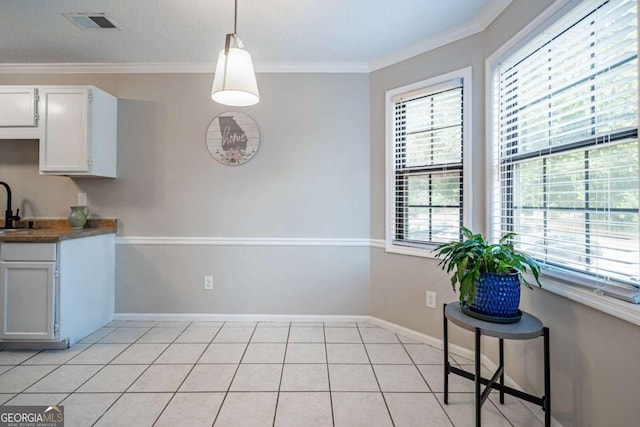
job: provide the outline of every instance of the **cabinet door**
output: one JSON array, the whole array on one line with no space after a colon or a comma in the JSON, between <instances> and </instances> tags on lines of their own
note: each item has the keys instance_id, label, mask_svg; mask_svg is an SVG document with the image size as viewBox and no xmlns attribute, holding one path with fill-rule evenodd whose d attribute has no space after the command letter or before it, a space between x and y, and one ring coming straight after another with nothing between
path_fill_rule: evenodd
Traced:
<instances>
[{"instance_id":1,"label":"cabinet door","mask_svg":"<svg viewBox=\"0 0 640 427\"><path fill-rule=\"evenodd\" d=\"M40 172L57 172L61 174L65 172L89 172L90 167L89 152L89 122L90 118L88 106L90 94L89 90L85 88L44 88L40 93L42 113L41 117L42 135L40 143Z\"/></svg>"},{"instance_id":2,"label":"cabinet door","mask_svg":"<svg viewBox=\"0 0 640 427\"><path fill-rule=\"evenodd\" d=\"M13 86L0 86L0 127L33 127L37 126L37 91L35 87Z\"/></svg>"},{"instance_id":3,"label":"cabinet door","mask_svg":"<svg viewBox=\"0 0 640 427\"><path fill-rule=\"evenodd\" d=\"M55 264L50 262L0 262L0 272L2 280L1 286L0 305L1 314L0 321L0 339L7 339L50 340L55 338L55 274Z\"/></svg>"}]
</instances>

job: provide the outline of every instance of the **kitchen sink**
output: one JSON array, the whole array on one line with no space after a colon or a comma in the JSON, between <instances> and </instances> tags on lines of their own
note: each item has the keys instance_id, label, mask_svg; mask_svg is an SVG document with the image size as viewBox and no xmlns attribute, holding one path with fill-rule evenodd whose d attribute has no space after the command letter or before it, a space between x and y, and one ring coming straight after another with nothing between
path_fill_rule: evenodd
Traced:
<instances>
[{"instance_id":1,"label":"kitchen sink","mask_svg":"<svg viewBox=\"0 0 640 427\"><path fill-rule=\"evenodd\" d=\"M21 228L17 229L15 228L12 228L8 229L0 229L0 235L5 234L10 234L29 231L29 229Z\"/></svg>"}]
</instances>

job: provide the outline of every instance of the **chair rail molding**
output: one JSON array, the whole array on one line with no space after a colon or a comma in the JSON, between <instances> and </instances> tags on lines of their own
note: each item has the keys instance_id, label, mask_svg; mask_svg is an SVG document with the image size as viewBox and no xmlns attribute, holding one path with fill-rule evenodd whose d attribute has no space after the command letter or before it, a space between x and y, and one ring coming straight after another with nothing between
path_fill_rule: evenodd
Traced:
<instances>
[{"instance_id":1,"label":"chair rail molding","mask_svg":"<svg viewBox=\"0 0 640 427\"><path fill-rule=\"evenodd\" d=\"M254 237L192 237L146 236L121 236L116 238L116 245L147 245L192 246L308 246L341 247L373 247L384 248L384 240L361 238L276 238Z\"/></svg>"}]
</instances>

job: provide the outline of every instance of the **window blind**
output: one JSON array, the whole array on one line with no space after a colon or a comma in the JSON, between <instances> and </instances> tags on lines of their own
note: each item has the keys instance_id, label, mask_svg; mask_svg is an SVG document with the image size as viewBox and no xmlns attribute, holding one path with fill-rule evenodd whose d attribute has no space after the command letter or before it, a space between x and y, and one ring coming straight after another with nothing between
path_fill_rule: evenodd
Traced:
<instances>
[{"instance_id":1,"label":"window blind","mask_svg":"<svg viewBox=\"0 0 640 427\"><path fill-rule=\"evenodd\" d=\"M633 0L586 1L544 32L500 63L494 74L494 139L492 149L493 194L490 208L492 237L496 239L504 233L515 231L517 247L538 259L550 269L571 276L574 282L600 289L612 295L637 302L638 295L632 291L639 286L640 264L638 181L638 115L637 2Z\"/></svg>"},{"instance_id":2,"label":"window blind","mask_svg":"<svg viewBox=\"0 0 640 427\"><path fill-rule=\"evenodd\" d=\"M440 85L398 96L393 99L394 121L393 171L394 177L393 235L395 244L410 244L438 243L459 239L463 215L463 87L461 78Z\"/></svg>"}]
</instances>

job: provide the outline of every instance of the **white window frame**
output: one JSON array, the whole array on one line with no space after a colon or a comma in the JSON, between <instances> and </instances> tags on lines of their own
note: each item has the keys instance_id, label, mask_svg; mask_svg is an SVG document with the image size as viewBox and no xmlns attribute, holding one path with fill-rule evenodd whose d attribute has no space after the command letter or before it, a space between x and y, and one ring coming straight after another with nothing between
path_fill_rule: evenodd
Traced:
<instances>
[{"instance_id":1,"label":"white window frame","mask_svg":"<svg viewBox=\"0 0 640 427\"><path fill-rule=\"evenodd\" d=\"M490 198L493 193L493 173L492 168L494 129L494 73L499 64L501 59L525 44L541 33L568 13L575 7L581 4L582 0L558 0L548 8L485 60L485 88L486 134L486 181L487 185L486 222L487 231L493 229ZM542 281L542 289L588 306L634 324L640 325L640 304L634 304L596 292L591 289L579 287L579 275L556 273L544 270Z\"/></svg>"},{"instance_id":2,"label":"white window frame","mask_svg":"<svg viewBox=\"0 0 640 427\"><path fill-rule=\"evenodd\" d=\"M424 257L434 257L433 251L437 246L427 244L405 245L394 244L395 208L394 197L395 193L394 150L395 141L394 110L393 98L406 93L423 90L427 90L431 87L436 86L455 79L462 79L463 92L463 225L470 227L472 219L472 187L471 183L472 169L472 67L467 67L435 77L386 91L385 96L385 120L386 132L385 143L386 147L385 166L385 252Z\"/></svg>"}]
</instances>

